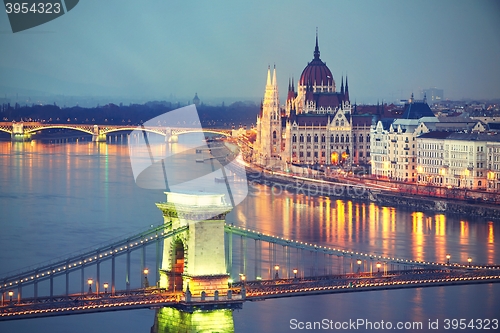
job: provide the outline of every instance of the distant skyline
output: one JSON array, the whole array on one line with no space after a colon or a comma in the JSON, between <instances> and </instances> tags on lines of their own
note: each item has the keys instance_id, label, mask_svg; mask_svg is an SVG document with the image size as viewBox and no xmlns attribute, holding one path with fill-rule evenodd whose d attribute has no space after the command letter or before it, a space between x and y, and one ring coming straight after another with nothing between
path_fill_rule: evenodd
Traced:
<instances>
[{"instance_id":1,"label":"distant skyline","mask_svg":"<svg viewBox=\"0 0 500 333\"><path fill-rule=\"evenodd\" d=\"M408 98L412 92L418 97L422 89L434 87L444 90L444 99L500 99L500 3L496 1L445 0L441 1L302 1L296 0L269 2L259 0L245 3L225 1L191 3L155 0L145 2L110 0L104 1L81 1L72 11L53 21L26 31L12 34L5 11L0 14L0 98L26 94L51 94L73 96L100 96L160 100L175 96L183 103L197 92L201 100L244 99L258 101L263 96L268 65L276 65L281 102L285 101L289 77L294 77L296 82L305 66L313 57L315 33L318 26L321 57L333 72L339 90L342 75L348 75L351 101L359 103L389 102Z\"/></svg>"}]
</instances>

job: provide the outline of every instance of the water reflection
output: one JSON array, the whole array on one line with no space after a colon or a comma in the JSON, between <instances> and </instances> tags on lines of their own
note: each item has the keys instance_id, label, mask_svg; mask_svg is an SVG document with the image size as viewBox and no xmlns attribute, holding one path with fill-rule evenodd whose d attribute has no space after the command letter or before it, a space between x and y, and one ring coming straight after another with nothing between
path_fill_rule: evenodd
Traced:
<instances>
[{"instance_id":1,"label":"water reflection","mask_svg":"<svg viewBox=\"0 0 500 333\"><path fill-rule=\"evenodd\" d=\"M207 311L196 310L193 313L185 312L172 308L163 308L156 310L154 325L151 328L151 333L208 333L234 333L234 327L233 312L229 309L223 309Z\"/></svg>"}]
</instances>

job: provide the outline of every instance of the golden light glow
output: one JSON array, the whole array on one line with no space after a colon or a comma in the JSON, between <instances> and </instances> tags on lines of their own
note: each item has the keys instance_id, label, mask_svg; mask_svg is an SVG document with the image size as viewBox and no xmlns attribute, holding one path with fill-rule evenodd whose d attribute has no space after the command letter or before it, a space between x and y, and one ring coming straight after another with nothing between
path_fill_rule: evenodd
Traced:
<instances>
[{"instance_id":1,"label":"golden light glow","mask_svg":"<svg viewBox=\"0 0 500 333\"><path fill-rule=\"evenodd\" d=\"M88 285L92 285L93 283L93 279L91 278L90 277L87 281Z\"/></svg>"},{"instance_id":2,"label":"golden light glow","mask_svg":"<svg viewBox=\"0 0 500 333\"><path fill-rule=\"evenodd\" d=\"M144 268L144 272L143 270L144 275L147 275L149 273L149 269L148 268Z\"/></svg>"},{"instance_id":3,"label":"golden light glow","mask_svg":"<svg viewBox=\"0 0 500 333\"><path fill-rule=\"evenodd\" d=\"M487 179L490 180L494 180L495 178L495 173L493 171L489 171L487 174Z\"/></svg>"},{"instance_id":4,"label":"golden light glow","mask_svg":"<svg viewBox=\"0 0 500 333\"><path fill-rule=\"evenodd\" d=\"M331 164L338 164L339 156L337 152L333 152L332 154L331 152Z\"/></svg>"},{"instance_id":5,"label":"golden light glow","mask_svg":"<svg viewBox=\"0 0 500 333\"><path fill-rule=\"evenodd\" d=\"M279 265L275 265L274 268L277 272L279 269Z\"/></svg>"},{"instance_id":6,"label":"golden light glow","mask_svg":"<svg viewBox=\"0 0 500 333\"><path fill-rule=\"evenodd\" d=\"M363 260L358 259L357 262L358 265L361 265L362 261Z\"/></svg>"},{"instance_id":7,"label":"golden light glow","mask_svg":"<svg viewBox=\"0 0 500 333\"><path fill-rule=\"evenodd\" d=\"M109 286L109 284L108 283L104 283L103 285L106 290Z\"/></svg>"},{"instance_id":8,"label":"golden light glow","mask_svg":"<svg viewBox=\"0 0 500 333\"><path fill-rule=\"evenodd\" d=\"M12 297L14 293L13 291L9 291L8 294L11 298Z\"/></svg>"}]
</instances>

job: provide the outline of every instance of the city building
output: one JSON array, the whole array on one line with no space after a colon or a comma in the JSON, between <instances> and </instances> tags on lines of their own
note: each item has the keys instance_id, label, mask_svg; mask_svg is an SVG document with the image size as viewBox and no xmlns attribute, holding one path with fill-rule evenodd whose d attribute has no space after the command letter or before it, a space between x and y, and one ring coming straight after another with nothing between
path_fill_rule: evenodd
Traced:
<instances>
[{"instance_id":1,"label":"city building","mask_svg":"<svg viewBox=\"0 0 500 333\"><path fill-rule=\"evenodd\" d=\"M192 101L192 103L196 105L197 106L201 105L200 104L200 100L196 92L195 95Z\"/></svg>"},{"instance_id":2,"label":"city building","mask_svg":"<svg viewBox=\"0 0 500 333\"><path fill-rule=\"evenodd\" d=\"M402 117L398 119L383 119L378 121L376 125L371 128L371 173L376 176L400 181L411 182L415 182L417 178L417 159L416 138L420 135L434 129L438 120L431 111L425 100L421 101L417 101L412 97L406 105Z\"/></svg>"},{"instance_id":3,"label":"city building","mask_svg":"<svg viewBox=\"0 0 500 333\"><path fill-rule=\"evenodd\" d=\"M477 190L500 191L500 135L491 133L461 133L439 132L429 132L417 137L417 174L417 184L443 186L450 188L463 188Z\"/></svg>"},{"instance_id":4,"label":"city building","mask_svg":"<svg viewBox=\"0 0 500 333\"><path fill-rule=\"evenodd\" d=\"M337 85L332 73L326 64L320 58L318 39L316 34L316 43L313 55L313 60L304 68L295 88L295 83L293 79L289 80L288 92L285 105L280 104L278 90L276 68L272 70L268 68L266 88L261 110L257 118L256 129L257 133L253 151L253 158L256 163L270 167L285 168L291 164L312 165L333 165L350 166L369 163L370 157L370 132L372 117L354 115L349 96L348 78L341 78L340 91L337 91Z\"/></svg>"},{"instance_id":5,"label":"city building","mask_svg":"<svg viewBox=\"0 0 500 333\"><path fill-rule=\"evenodd\" d=\"M423 99L426 98L431 105L438 103L444 100L444 93L443 89L431 88L427 89L423 89L421 93L422 94L421 98Z\"/></svg>"}]
</instances>

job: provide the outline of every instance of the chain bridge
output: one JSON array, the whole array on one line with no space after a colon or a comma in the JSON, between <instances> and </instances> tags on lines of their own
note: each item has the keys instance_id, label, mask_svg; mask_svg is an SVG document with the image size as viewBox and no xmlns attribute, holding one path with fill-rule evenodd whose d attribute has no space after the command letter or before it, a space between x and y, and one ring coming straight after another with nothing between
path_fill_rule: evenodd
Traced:
<instances>
[{"instance_id":1,"label":"chain bridge","mask_svg":"<svg viewBox=\"0 0 500 333\"><path fill-rule=\"evenodd\" d=\"M465 263L425 261L359 252L289 239L242 227L226 224L225 217L232 207L224 202L224 195L207 193L189 194L166 192L167 200L156 205L163 213L164 222L133 235L56 260L10 274L0 279L0 321L110 311L168 307L191 313L197 310L238 309L247 301L258 301L275 298L332 293L339 293L500 282L500 266Z\"/></svg>"}]
</instances>

